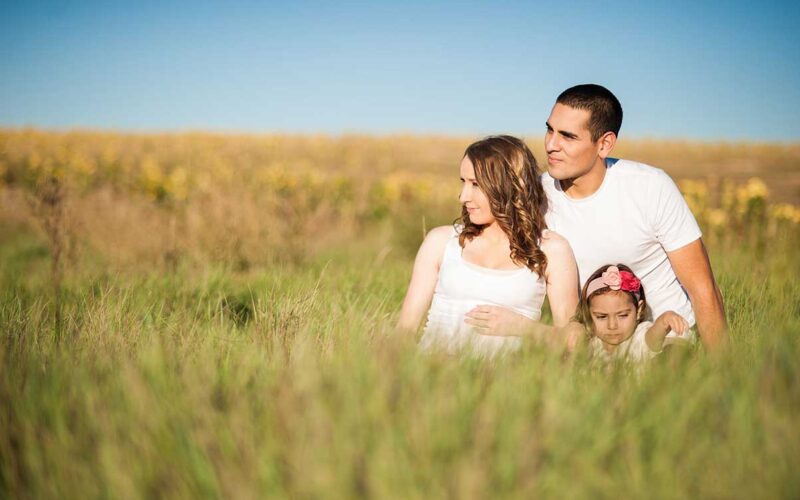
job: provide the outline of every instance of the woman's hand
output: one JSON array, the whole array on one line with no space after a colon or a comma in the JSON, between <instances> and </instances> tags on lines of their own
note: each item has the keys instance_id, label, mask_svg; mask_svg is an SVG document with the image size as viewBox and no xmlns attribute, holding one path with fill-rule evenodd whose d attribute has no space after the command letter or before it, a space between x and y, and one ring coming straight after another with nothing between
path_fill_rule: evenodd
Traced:
<instances>
[{"instance_id":1,"label":"woman's hand","mask_svg":"<svg viewBox=\"0 0 800 500\"><path fill-rule=\"evenodd\" d=\"M466 315L465 323L477 328L479 333L484 335L501 336L525 336L526 332L530 330L535 321L504 307L488 305L479 305L469 311Z\"/></svg>"},{"instance_id":2,"label":"woman's hand","mask_svg":"<svg viewBox=\"0 0 800 500\"><path fill-rule=\"evenodd\" d=\"M568 352L572 352L586 336L583 326L576 323L571 323L567 326L561 328L547 325L517 313L505 307L488 305L478 305L466 314L465 323L476 328L476 333L493 336L514 336L531 338L536 341L558 349L564 349Z\"/></svg>"},{"instance_id":3,"label":"woman's hand","mask_svg":"<svg viewBox=\"0 0 800 500\"><path fill-rule=\"evenodd\" d=\"M586 340L587 336L585 327L580 323L573 321L563 328L563 334L565 339L566 349L567 353L572 353L578 347L581 342Z\"/></svg>"}]
</instances>

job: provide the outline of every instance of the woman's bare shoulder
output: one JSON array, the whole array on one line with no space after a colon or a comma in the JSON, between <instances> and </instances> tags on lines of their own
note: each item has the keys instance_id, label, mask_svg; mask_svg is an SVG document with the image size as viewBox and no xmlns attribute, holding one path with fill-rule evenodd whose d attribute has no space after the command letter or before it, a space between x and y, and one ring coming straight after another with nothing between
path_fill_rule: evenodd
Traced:
<instances>
[{"instance_id":1,"label":"woman's bare shoulder","mask_svg":"<svg viewBox=\"0 0 800 500\"><path fill-rule=\"evenodd\" d=\"M420 248L420 253L423 253L440 258L448 241L454 236L455 232L453 226L440 226L432 229L428 232Z\"/></svg>"},{"instance_id":2,"label":"woman's bare shoulder","mask_svg":"<svg viewBox=\"0 0 800 500\"><path fill-rule=\"evenodd\" d=\"M433 228L427 233L426 238L433 238L439 240L447 240L455 234L454 226L439 226L434 228Z\"/></svg>"},{"instance_id":3,"label":"woman's bare shoulder","mask_svg":"<svg viewBox=\"0 0 800 500\"><path fill-rule=\"evenodd\" d=\"M572 250L566 238L552 230L545 230L542 234L540 245L542 250L545 254L560 254L566 252L572 253Z\"/></svg>"}]
</instances>

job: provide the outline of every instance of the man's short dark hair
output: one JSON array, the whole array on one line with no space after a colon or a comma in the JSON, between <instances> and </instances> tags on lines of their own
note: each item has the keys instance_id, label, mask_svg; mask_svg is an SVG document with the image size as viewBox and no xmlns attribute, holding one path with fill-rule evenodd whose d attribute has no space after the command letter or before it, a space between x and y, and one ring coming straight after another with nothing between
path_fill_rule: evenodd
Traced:
<instances>
[{"instance_id":1,"label":"man's short dark hair","mask_svg":"<svg viewBox=\"0 0 800 500\"><path fill-rule=\"evenodd\" d=\"M590 111L590 118L588 124L588 128L592 136L592 142L596 141L606 133L610 131L618 135L622 124L623 112L619 101L607 88L594 84L582 84L570 88L562 92L555 102L577 109L584 109Z\"/></svg>"}]
</instances>

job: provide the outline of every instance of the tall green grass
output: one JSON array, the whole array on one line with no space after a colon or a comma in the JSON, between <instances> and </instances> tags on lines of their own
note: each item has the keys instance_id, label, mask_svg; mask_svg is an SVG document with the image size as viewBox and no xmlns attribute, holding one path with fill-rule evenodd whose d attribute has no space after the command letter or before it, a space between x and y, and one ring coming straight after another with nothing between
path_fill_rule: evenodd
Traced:
<instances>
[{"instance_id":1,"label":"tall green grass","mask_svg":"<svg viewBox=\"0 0 800 500\"><path fill-rule=\"evenodd\" d=\"M477 497L684 497L797 498L800 493L800 291L796 233L786 233L757 248L734 240L717 241L711 255L726 302L732 337L731 351L715 359L701 354L661 359L641 378L621 368L607 372L593 368L581 354L569 360L535 345L495 362L419 355L414 340L397 335L392 328L410 274L411 255L368 241L326 251L303 263L238 270L221 265L131 269L109 272L100 260L87 256L68 270L63 281L61 343L54 342L48 250L42 237L15 229L0 241L0 496L21 498L260 497L386 498Z\"/></svg>"}]
</instances>

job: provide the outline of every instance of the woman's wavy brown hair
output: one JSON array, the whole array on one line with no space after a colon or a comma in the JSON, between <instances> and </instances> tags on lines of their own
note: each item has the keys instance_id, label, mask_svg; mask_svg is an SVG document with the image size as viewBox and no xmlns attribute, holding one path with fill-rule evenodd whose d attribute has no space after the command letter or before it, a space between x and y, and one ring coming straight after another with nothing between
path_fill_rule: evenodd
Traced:
<instances>
[{"instance_id":1,"label":"woman's wavy brown hair","mask_svg":"<svg viewBox=\"0 0 800 500\"><path fill-rule=\"evenodd\" d=\"M538 165L530 149L519 138L503 135L486 137L468 146L464 154L472 163L478 185L488 199L492 215L509 238L511 251L510 257L515 262L542 276L546 272L547 259L540 247L541 237L546 225L544 216L547 210L547 199L541 183ZM466 207L462 207L462 216L455 222L464 226L459 237L459 243L463 247L467 241L481 234L485 226L471 223Z\"/></svg>"}]
</instances>

